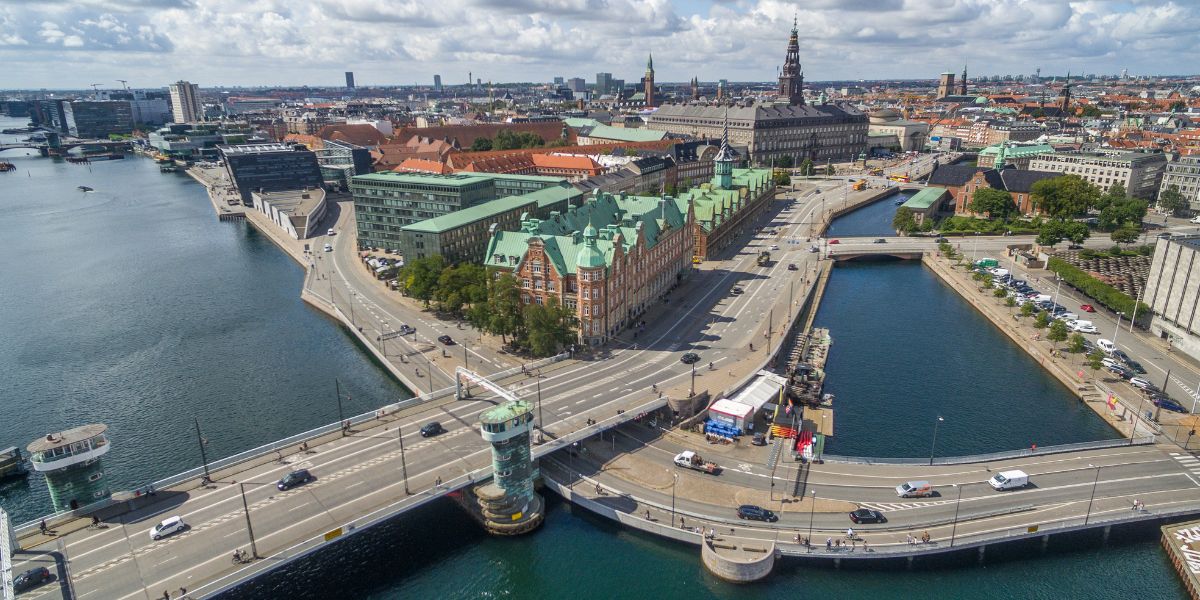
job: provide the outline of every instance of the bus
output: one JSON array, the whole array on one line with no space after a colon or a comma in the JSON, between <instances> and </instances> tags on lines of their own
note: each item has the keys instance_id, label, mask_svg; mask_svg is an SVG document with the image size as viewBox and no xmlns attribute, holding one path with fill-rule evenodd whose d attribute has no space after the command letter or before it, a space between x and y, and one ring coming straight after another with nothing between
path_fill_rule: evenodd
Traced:
<instances>
[{"instance_id":1,"label":"bus","mask_svg":"<svg viewBox=\"0 0 1200 600\"><path fill-rule=\"evenodd\" d=\"M910 182L910 177L906 175L893 175L888 177L888 179L897 182L906 183Z\"/></svg>"},{"instance_id":2,"label":"bus","mask_svg":"<svg viewBox=\"0 0 1200 600\"><path fill-rule=\"evenodd\" d=\"M865 189L866 183L866 179L855 182L852 186L852 190L859 191Z\"/></svg>"}]
</instances>

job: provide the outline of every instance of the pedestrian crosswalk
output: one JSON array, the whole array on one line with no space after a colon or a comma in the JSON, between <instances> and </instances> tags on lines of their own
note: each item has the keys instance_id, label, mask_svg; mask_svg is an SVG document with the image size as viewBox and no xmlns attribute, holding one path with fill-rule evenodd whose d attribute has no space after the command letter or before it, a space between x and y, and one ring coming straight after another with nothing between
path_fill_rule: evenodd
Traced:
<instances>
[{"instance_id":1,"label":"pedestrian crosswalk","mask_svg":"<svg viewBox=\"0 0 1200 600\"><path fill-rule=\"evenodd\" d=\"M1183 453L1171 453L1171 455L1182 467L1186 469L1194 476L1193 482L1200 486L1200 460L1191 454Z\"/></svg>"},{"instance_id":2,"label":"pedestrian crosswalk","mask_svg":"<svg viewBox=\"0 0 1200 600\"><path fill-rule=\"evenodd\" d=\"M1200 399L1200 392L1196 391L1191 388L1182 380L1176 376L1172 376L1171 379L1183 390L1193 399Z\"/></svg>"},{"instance_id":3,"label":"pedestrian crosswalk","mask_svg":"<svg viewBox=\"0 0 1200 600\"><path fill-rule=\"evenodd\" d=\"M885 512L890 511L892 512L904 510L917 509L933 506L948 504L954 502L953 500L939 500L935 501L913 502L883 503L858 503L863 507Z\"/></svg>"}]
</instances>

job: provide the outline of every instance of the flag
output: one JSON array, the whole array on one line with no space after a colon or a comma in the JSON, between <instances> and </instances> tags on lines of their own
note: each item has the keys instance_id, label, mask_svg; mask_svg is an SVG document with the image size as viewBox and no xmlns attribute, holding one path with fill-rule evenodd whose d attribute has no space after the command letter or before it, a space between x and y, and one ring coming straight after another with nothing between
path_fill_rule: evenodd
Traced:
<instances>
[{"instance_id":1,"label":"flag","mask_svg":"<svg viewBox=\"0 0 1200 600\"><path fill-rule=\"evenodd\" d=\"M1116 406L1116 399L1113 394L1109 394L1107 401L1107 405L1110 410L1115 410Z\"/></svg>"}]
</instances>

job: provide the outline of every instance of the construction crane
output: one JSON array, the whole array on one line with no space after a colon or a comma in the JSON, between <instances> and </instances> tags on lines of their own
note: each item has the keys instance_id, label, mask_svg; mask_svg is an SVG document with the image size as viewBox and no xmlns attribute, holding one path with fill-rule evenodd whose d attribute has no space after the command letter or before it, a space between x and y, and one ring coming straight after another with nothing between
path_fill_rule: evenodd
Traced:
<instances>
[{"instance_id":1,"label":"construction crane","mask_svg":"<svg viewBox=\"0 0 1200 600\"><path fill-rule=\"evenodd\" d=\"M98 86L103 85L99 83L94 83L89 85L92 87L93 87L94 91L97 91L98 93Z\"/></svg>"},{"instance_id":2,"label":"construction crane","mask_svg":"<svg viewBox=\"0 0 1200 600\"><path fill-rule=\"evenodd\" d=\"M125 90L125 91L129 91L129 87L127 84L127 80L119 79L115 80L122 83Z\"/></svg>"}]
</instances>

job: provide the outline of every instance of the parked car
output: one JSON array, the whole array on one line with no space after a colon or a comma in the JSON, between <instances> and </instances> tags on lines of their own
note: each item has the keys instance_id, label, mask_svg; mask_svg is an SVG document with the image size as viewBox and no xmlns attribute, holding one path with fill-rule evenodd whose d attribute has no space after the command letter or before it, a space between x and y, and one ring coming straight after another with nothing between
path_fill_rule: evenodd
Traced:
<instances>
[{"instance_id":1,"label":"parked car","mask_svg":"<svg viewBox=\"0 0 1200 600\"><path fill-rule=\"evenodd\" d=\"M1123 363L1129 368L1139 374L1143 374L1147 373L1146 369L1138 362L1130 358L1126 358Z\"/></svg>"},{"instance_id":2,"label":"parked car","mask_svg":"<svg viewBox=\"0 0 1200 600\"><path fill-rule=\"evenodd\" d=\"M277 482L276 486L278 490L283 491L308 483L317 479L306 469L298 469L287 474Z\"/></svg>"},{"instance_id":3,"label":"parked car","mask_svg":"<svg viewBox=\"0 0 1200 600\"><path fill-rule=\"evenodd\" d=\"M862 508L849 512L849 517L852 522L856 524L865 523L884 523L887 521L885 516L879 511L871 509Z\"/></svg>"},{"instance_id":4,"label":"parked car","mask_svg":"<svg viewBox=\"0 0 1200 600\"><path fill-rule=\"evenodd\" d=\"M887 242L888 241L884 238L876 238L873 242L873 243L878 244L882 244Z\"/></svg>"},{"instance_id":5,"label":"parked car","mask_svg":"<svg viewBox=\"0 0 1200 600\"><path fill-rule=\"evenodd\" d=\"M449 335L442 335L437 338L437 341L445 345L452 345L455 343Z\"/></svg>"},{"instance_id":6,"label":"parked car","mask_svg":"<svg viewBox=\"0 0 1200 600\"><path fill-rule=\"evenodd\" d=\"M1071 328L1074 332L1093 334L1098 334L1099 332L1094 324L1084 321L1076 321Z\"/></svg>"},{"instance_id":7,"label":"parked car","mask_svg":"<svg viewBox=\"0 0 1200 600\"><path fill-rule=\"evenodd\" d=\"M1096 312L1094 307L1092 305L1088 304L1083 304L1080 306L1080 310L1091 313Z\"/></svg>"},{"instance_id":8,"label":"parked car","mask_svg":"<svg viewBox=\"0 0 1200 600\"><path fill-rule=\"evenodd\" d=\"M327 235L330 236L332 236L336 234L336 233L335 229L331 228L330 227L327 231Z\"/></svg>"},{"instance_id":9,"label":"parked car","mask_svg":"<svg viewBox=\"0 0 1200 600\"><path fill-rule=\"evenodd\" d=\"M423 437L433 437L445 431L439 422L434 421L426 424L420 430L420 435Z\"/></svg>"},{"instance_id":10,"label":"parked car","mask_svg":"<svg viewBox=\"0 0 1200 600\"><path fill-rule=\"evenodd\" d=\"M1096 341L1097 346L1104 352L1107 354L1112 355L1116 349L1116 348L1112 341L1107 339L1101 338Z\"/></svg>"},{"instance_id":11,"label":"parked car","mask_svg":"<svg viewBox=\"0 0 1200 600\"><path fill-rule=\"evenodd\" d=\"M680 359L682 363L687 364L693 364L699 361L701 359L697 354L689 352L682 355Z\"/></svg>"},{"instance_id":12,"label":"parked car","mask_svg":"<svg viewBox=\"0 0 1200 600\"><path fill-rule=\"evenodd\" d=\"M1183 406L1169 397L1161 396L1157 396L1152 399L1153 404L1158 407L1171 411L1181 413L1186 413L1189 411Z\"/></svg>"},{"instance_id":13,"label":"parked car","mask_svg":"<svg viewBox=\"0 0 1200 600\"><path fill-rule=\"evenodd\" d=\"M798 268L794 263L789 263L787 267L787 270L791 271L795 271L799 269Z\"/></svg>"},{"instance_id":14,"label":"parked car","mask_svg":"<svg viewBox=\"0 0 1200 600\"><path fill-rule=\"evenodd\" d=\"M761 432L756 432L753 437L751 443L756 446L763 446L767 445L766 436Z\"/></svg>"},{"instance_id":15,"label":"parked car","mask_svg":"<svg viewBox=\"0 0 1200 600\"><path fill-rule=\"evenodd\" d=\"M754 505L742 505L737 508L737 516L741 519L758 520L768 522L778 521L778 517L770 510Z\"/></svg>"},{"instance_id":16,"label":"parked car","mask_svg":"<svg viewBox=\"0 0 1200 600\"><path fill-rule=\"evenodd\" d=\"M157 540L185 530L189 527L179 516L172 516L162 521L153 527L148 533L153 540Z\"/></svg>"},{"instance_id":17,"label":"parked car","mask_svg":"<svg viewBox=\"0 0 1200 600\"><path fill-rule=\"evenodd\" d=\"M1129 378L1129 384L1141 390L1145 391L1156 390L1157 386L1148 380L1137 376Z\"/></svg>"},{"instance_id":18,"label":"parked car","mask_svg":"<svg viewBox=\"0 0 1200 600\"><path fill-rule=\"evenodd\" d=\"M24 572L13 578L13 591L18 593L30 590L47 582L52 578L51 574L46 567L35 567Z\"/></svg>"},{"instance_id":19,"label":"parked car","mask_svg":"<svg viewBox=\"0 0 1200 600\"><path fill-rule=\"evenodd\" d=\"M936 244L948 243L948 241L945 237L939 236L934 239Z\"/></svg>"},{"instance_id":20,"label":"parked car","mask_svg":"<svg viewBox=\"0 0 1200 600\"><path fill-rule=\"evenodd\" d=\"M828 244L832 245L840 243L838 239L833 239L828 241Z\"/></svg>"},{"instance_id":21,"label":"parked car","mask_svg":"<svg viewBox=\"0 0 1200 600\"><path fill-rule=\"evenodd\" d=\"M1130 379L1136 375L1129 369L1121 365L1112 365L1106 367L1108 371L1124 379Z\"/></svg>"}]
</instances>

